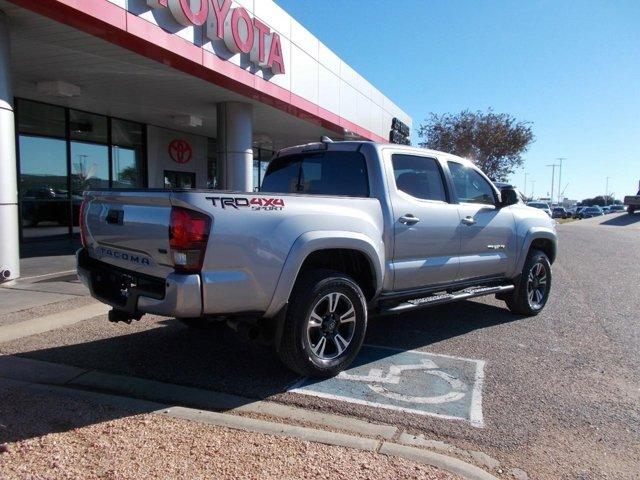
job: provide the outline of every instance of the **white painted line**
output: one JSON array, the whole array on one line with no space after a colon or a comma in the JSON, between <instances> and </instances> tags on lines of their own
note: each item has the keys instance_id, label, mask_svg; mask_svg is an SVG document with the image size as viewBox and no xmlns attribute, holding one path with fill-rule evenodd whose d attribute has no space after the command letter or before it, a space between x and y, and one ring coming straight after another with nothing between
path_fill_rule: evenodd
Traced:
<instances>
[{"instance_id":1,"label":"white painted line","mask_svg":"<svg viewBox=\"0 0 640 480\"><path fill-rule=\"evenodd\" d=\"M98 316L107 314L111 307L101 303L96 303L66 311L62 311L58 313L3 326L0 326L0 343L7 342L17 339L61 328Z\"/></svg>"},{"instance_id":2,"label":"white painted line","mask_svg":"<svg viewBox=\"0 0 640 480\"><path fill-rule=\"evenodd\" d=\"M482 409L482 389L484 381L484 373L485 361L467 358L421 351L419 350L409 350L391 347L367 344L363 344L363 347L377 348L402 353L413 353L428 356L434 356L457 360L464 362L476 363L474 386L472 392L470 415L469 419L399 406L384 404L376 402L322 392L312 391L302 389L303 386L310 378L303 378L294 384L288 391L294 393L341 401L378 408L415 414L425 416L429 416L447 420L453 420L469 422L473 426L479 428L484 428L484 423Z\"/></svg>"},{"instance_id":3,"label":"white painted line","mask_svg":"<svg viewBox=\"0 0 640 480\"><path fill-rule=\"evenodd\" d=\"M480 428L484 428L484 423L482 407L482 391L484 384L484 377L485 361L479 360L477 362L475 381L472 392L470 411L470 421L472 425Z\"/></svg>"}]
</instances>

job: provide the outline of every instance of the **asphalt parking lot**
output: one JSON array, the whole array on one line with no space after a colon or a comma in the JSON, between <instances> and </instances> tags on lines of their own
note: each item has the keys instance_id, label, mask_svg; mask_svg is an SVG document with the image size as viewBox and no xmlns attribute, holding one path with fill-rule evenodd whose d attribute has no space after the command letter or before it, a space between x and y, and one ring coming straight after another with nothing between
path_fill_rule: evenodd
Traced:
<instances>
[{"instance_id":1,"label":"asphalt parking lot","mask_svg":"<svg viewBox=\"0 0 640 480\"><path fill-rule=\"evenodd\" d=\"M132 325L112 325L102 317L61 329L0 345L0 353L26 357L264 399L401 426L411 433L447 442L461 448L484 451L507 466L522 468L531 478L636 479L640 470L640 333L638 324L640 276L640 216L611 215L559 226L560 251L554 267L553 292L547 308L536 318L516 318L493 298L442 306L401 316L373 319L365 342L368 346L352 370L321 385L306 382L282 367L269 349L244 342L231 332L205 333L191 331L173 320L150 316Z\"/></svg>"}]
</instances>

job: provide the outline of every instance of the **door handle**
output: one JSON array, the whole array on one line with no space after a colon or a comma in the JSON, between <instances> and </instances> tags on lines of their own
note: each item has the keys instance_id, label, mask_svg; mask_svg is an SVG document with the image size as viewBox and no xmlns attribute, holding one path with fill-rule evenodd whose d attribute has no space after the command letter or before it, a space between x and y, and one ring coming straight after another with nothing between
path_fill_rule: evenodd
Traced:
<instances>
[{"instance_id":1,"label":"door handle","mask_svg":"<svg viewBox=\"0 0 640 480\"><path fill-rule=\"evenodd\" d=\"M413 225L421 221L420 220L420 219L416 217L412 214L405 214L405 215L399 218L399 222L404 224L407 225Z\"/></svg>"},{"instance_id":2,"label":"door handle","mask_svg":"<svg viewBox=\"0 0 640 480\"><path fill-rule=\"evenodd\" d=\"M478 222L471 216L467 216L461 220L462 223L468 226L470 226L475 224Z\"/></svg>"}]
</instances>

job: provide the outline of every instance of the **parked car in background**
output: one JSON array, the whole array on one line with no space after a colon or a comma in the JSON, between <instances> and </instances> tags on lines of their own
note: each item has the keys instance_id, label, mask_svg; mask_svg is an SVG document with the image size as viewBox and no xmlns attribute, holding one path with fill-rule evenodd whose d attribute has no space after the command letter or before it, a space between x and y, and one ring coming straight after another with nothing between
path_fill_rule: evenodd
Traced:
<instances>
[{"instance_id":1,"label":"parked car in background","mask_svg":"<svg viewBox=\"0 0 640 480\"><path fill-rule=\"evenodd\" d=\"M609 206L602 206L600 207L604 215L611 213L610 208Z\"/></svg>"},{"instance_id":2,"label":"parked car in background","mask_svg":"<svg viewBox=\"0 0 640 480\"><path fill-rule=\"evenodd\" d=\"M604 215L602 208L598 206L592 206L585 208L580 214L582 219L583 218L590 218Z\"/></svg>"},{"instance_id":3,"label":"parked car in background","mask_svg":"<svg viewBox=\"0 0 640 480\"><path fill-rule=\"evenodd\" d=\"M570 213L563 207L554 207L552 211L552 218L559 218L563 219L570 218Z\"/></svg>"},{"instance_id":4,"label":"parked car in background","mask_svg":"<svg viewBox=\"0 0 640 480\"><path fill-rule=\"evenodd\" d=\"M532 201L527 203L528 206L542 210L550 216L548 217L552 217L552 213L550 208L548 204L543 202L538 202Z\"/></svg>"},{"instance_id":5,"label":"parked car in background","mask_svg":"<svg viewBox=\"0 0 640 480\"><path fill-rule=\"evenodd\" d=\"M626 206L624 205L611 205L610 208L611 213L624 212L626 211Z\"/></svg>"},{"instance_id":6,"label":"parked car in background","mask_svg":"<svg viewBox=\"0 0 640 480\"><path fill-rule=\"evenodd\" d=\"M573 214L572 218L576 219L580 219L584 217L581 216L581 213L588 207L584 206L578 206L573 213Z\"/></svg>"}]
</instances>

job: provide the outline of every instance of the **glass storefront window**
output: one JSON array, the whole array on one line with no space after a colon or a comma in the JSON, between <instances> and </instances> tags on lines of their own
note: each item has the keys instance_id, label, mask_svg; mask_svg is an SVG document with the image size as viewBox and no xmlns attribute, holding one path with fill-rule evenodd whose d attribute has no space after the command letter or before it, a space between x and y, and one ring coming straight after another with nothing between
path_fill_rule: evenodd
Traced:
<instances>
[{"instance_id":1,"label":"glass storefront window","mask_svg":"<svg viewBox=\"0 0 640 480\"><path fill-rule=\"evenodd\" d=\"M107 188L140 188L146 186L145 128L143 124L22 99L16 99L19 141L19 165L21 232L23 238L48 238L54 235L67 235L78 230L79 211L84 190Z\"/></svg>"},{"instance_id":2,"label":"glass storefront window","mask_svg":"<svg viewBox=\"0 0 640 480\"><path fill-rule=\"evenodd\" d=\"M19 133L25 134L64 138L66 133L65 120L65 108L36 102L22 100L18 100L17 103Z\"/></svg>"},{"instance_id":3,"label":"glass storefront window","mask_svg":"<svg viewBox=\"0 0 640 480\"><path fill-rule=\"evenodd\" d=\"M107 146L81 142L71 142L71 154L72 176L71 181L73 195L81 196L83 191L95 188L109 188L109 159Z\"/></svg>"},{"instance_id":4,"label":"glass storefront window","mask_svg":"<svg viewBox=\"0 0 640 480\"><path fill-rule=\"evenodd\" d=\"M19 200L23 237L28 238L48 237L54 235L63 235L68 233L69 215L69 195L67 183L66 141L59 139L24 135L20 135L19 140L20 162L20 196Z\"/></svg>"},{"instance_id":5,"label":"glass storefront window","mask_svg":"<svg viewBox=\"0 0 640 480\"><path fill-rule=\"evenodd\" d=\"M112 119L111 124L112 136L111 134L112 152L112 188L140 188L144 186L144 125L123 120L116 119Z\"/></svg>"},{"instance_id":6,"label":"glass storefront window","mask_svg":"<svg viewBox=\"0 0 640 480\"><path fill-rule=\"evenodd\" d=\"M253 179L254 189L259 190L260 187L270 161L273 155L273 151L254 147L253 150L254 157L253 172Z\"/></svg>"},{"instance_id":7,"label":"glass storefront window","mask_svg":"<svg viewBox=\"0 0 640 480\"><path fill-rule=\"evenodd\" d=\"M71 140L78 140L87 142L108 143L108 122L107 117L75 110L70 110L69 122L70 136Z\"/></svg>"},{"instance_id":8,"label":"glass storefront window","mask_svg":"<svg viewBox=\"0 0 640 480\"><path fill-rule=\"evenodd\" d=\"M216 189L220 183L218 176L219 168L218 170L217 155L217 140L209 138L207 146L207 189Z\"/></svg>"}]
</instances>

